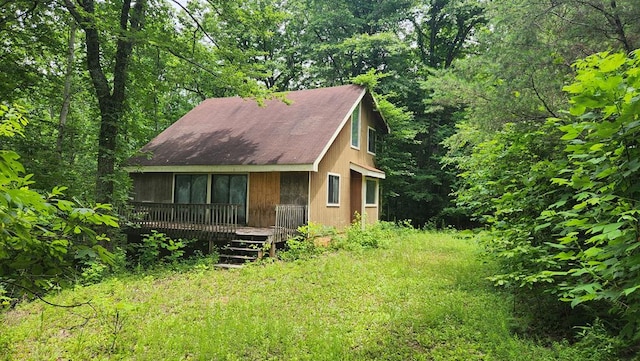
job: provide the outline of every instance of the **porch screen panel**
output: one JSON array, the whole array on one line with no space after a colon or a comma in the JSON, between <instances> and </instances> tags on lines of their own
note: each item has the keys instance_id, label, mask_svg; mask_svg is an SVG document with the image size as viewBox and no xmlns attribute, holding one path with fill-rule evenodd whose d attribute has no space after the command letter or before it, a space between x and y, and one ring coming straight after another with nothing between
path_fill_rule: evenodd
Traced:
<instances>
[{"instance_id":1,"label":"porch screen panel","mask_svg":"<svg viewBox=\"0 0 640 361\"><path fill-rule=\"evenodd\" d=\"M243 175L236 175L230 176L229 189L229 203L234 204L239 204L240 206L239 213L243 220L246 213L247 195L247 177Z\"/></svg>"}]
</instances>

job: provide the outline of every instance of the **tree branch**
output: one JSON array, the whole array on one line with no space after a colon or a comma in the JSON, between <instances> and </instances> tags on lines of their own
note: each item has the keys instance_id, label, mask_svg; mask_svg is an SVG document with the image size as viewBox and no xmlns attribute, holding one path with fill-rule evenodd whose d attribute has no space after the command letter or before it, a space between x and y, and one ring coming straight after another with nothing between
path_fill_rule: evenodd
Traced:
<instances>
[{"instance_id":1,"label":"tree branch","mask_svg":"<svg viewBox=\"0 0 640 361\"><path fill-rule=\"evenodd\" d=\"M549 106L537 89L535 84L535 80L533 75L530 75L531 85L535 93L537 98L540 100L544 107L554 118L559 118L556 114Z\"/></svg>"},{"instance_id":2,"label":"tree branch","mask_svg":"<svg viewBox=\"0 0 640 361\"><path fill-rule=\"evenodd\" d=\"M212 38L200 23L190 11L177 0L171 0L171 1L182 9L191 19L195 24L196 26L204 35L216 48L220 48L216 41Z\"/></svg>"},{"instance_id":3,"label":"tree branch","mask_svg":"<svg viewBox=\"0 0 640 361\"><path fill-rule=\"evenodd\" d=\"M63 308L76 308L84 305L88 305L93 308L94 307L90 304L91 300L75 304L68 305L64 305L58 304L45 300L42 295L37 292L30 289L26 287L10 281L0 279L0 283L14 287L19 288L33 295L41 301L51 306Z\"/></svg>"},{"instance_id":4,"label":"tree branch","mask_svg":"<svg viewBox=\"0 0 640 361\"><path fill-rule=\"evenodd\" d=\"M86 39L85 41L88 69L99 100L109 98L111 94L110 86L102 68L100 61L100 57L101 53L99 35L96 27L95 20L90 17L95 14L95 7L94 0L79 0L83 12L87 14L86 17L71 0L64 0L65 6L84 31ZM104 103L99 105L103 107Z\"/></svg>"},{"instance_id":5,"label":"tree branch","mask_svg":"<svg viewBox=\"0 0 640 361\"><path fill-rule=\"evenodd\" d=\"M113 95L114 101L119 102L124 101L125 94L126 78L127 73L126 70L129 61L133 46L133 40L131 34L139 31L142 25L142 19L144 15L144 9L146 4L146 0L140 0L136 1L132 11L131 8L131 0L126 0L123 4L120 15L120 29L122 33L117 42L116 59L114 70L113 91Z\"/></svg>"}]
</instances>

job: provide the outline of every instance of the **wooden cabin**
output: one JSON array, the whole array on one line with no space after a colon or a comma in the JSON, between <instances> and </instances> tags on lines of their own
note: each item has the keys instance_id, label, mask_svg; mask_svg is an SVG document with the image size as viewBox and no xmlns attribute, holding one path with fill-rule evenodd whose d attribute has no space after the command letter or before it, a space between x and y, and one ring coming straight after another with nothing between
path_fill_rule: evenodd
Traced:
<instances>
[{"instance_id":1,"label":"wooden cabin","mask_svg":"<svg viewBox=\"0 0 640 361\"><path fill-rule=\"evenodd\" d=\"M376 143L379 137L389 132L389 128L376 107L375 100L365 88L354 85L287 92L284 101L278 99L266 100L262 106L254 100L237 97L206 99L142 148L139 155L129 159L127 169L133 181L133 204L196 205L230 204L237 208L237 224L252 227L272 227L276 225L276 206L301 207L306 221L342 228L351 223L356 212L368 223L377 222L380 212L379 188L385 173L377 168L375 163ZM200 211L201 216L209 211Z\"/></svg>"}]
</instances>

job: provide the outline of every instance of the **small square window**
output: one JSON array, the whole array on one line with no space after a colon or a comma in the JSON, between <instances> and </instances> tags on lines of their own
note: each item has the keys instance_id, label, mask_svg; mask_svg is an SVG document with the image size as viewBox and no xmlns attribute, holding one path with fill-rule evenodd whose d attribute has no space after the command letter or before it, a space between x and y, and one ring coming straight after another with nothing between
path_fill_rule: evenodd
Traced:
<instances>
[{"instance_id":1,"label":"small square window","mask_svg":"<svg viewBox=\"0 0 640 361\"><path fill-rule=\"evenodd\" d=\"M334 206L339 205L340 195L340 176L336 174L328 174L328 195L327 204Z\"/></svg>"},{"instance_id":2,"label":"small square window","mask_svg":"<svg viewBox=\"0 0 640 361\"><path fill-rule=\"evenodd\" d=\"M368 179L366 181L366 205L370 206L374 206L377 205L378 193L378 180Z\"/></svg>"}]
</instances>

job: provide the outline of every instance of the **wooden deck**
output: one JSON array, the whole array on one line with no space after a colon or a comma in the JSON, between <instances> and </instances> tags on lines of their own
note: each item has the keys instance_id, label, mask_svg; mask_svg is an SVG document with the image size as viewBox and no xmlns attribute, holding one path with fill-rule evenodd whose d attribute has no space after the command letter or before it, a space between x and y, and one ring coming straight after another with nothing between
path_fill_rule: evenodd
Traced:
<instances>
[{"instance_id":1,"label":"wooden deck","mask_svg":"<svg viewBox=\"0 0 640 361\"><path fill-rule=\"evenodd\" d=\"M138 238L153 231L161 232L172 238L193 239L199 240L200 245L208 248L209 254L215 250L220 252L220 267L231 268L237 268L238 264L259 259L268 253L269 257L275 257L276 248L283 247L284 242L298 234L298 227L307 223L307 207L294 205L278 205L274 207L276 221L274 226L268 227L253 227L238 225L238 205L224 204L180 204L158 203L130 203L125 211L120 211L121 226L130 237Z\"/></svg>"},{"instance_id":2,"label":"wooden deck","mask_svg":"<svg viewBox=\"0 0 640 361\"><path fill-rule=\"evenodd\" d=\"M121 225L129 234L145 234L153 230L164 233L175 238L194 238L208 240L222 240L235 236L238 224L238 205L224 204L184 204L162 203L145 203L131 202L124 211L120 211Z\"/></svg>"},{"instance_id":3,"label":"wooden deck","mask_svg":"<svg viewBox=\"0 0 640 361\"><path fill-rule=\"evenodd\" d=\"M277 243L283 242L295 235L299 226L306 224L307 210L305 206L285 205L277 205L274 210L276 214L276 225L269 227L251 227L238 225L238 214L239 206L231 204L185 204L132 202L124 211L120 211L121 225L129 234L147 234L154 230L168 235L174 238L194 238L207 241L228 241L234 239L262 239Z\"/></svg>"}]
</instances>

